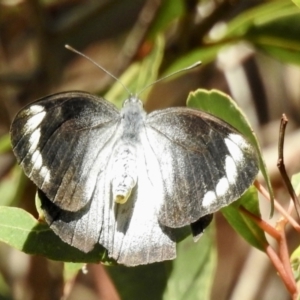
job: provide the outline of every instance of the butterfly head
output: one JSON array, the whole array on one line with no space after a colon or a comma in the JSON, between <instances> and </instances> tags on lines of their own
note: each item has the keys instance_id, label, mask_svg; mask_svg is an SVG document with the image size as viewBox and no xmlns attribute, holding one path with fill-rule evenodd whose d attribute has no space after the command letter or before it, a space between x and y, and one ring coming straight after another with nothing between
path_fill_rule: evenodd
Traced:
<instances>
[{"instance_id":1,"label":"butterfly head","mask_svg":"<svg viewBox=\"0 0 300 300\"><path fill-rule=\"evenodd\" d=\"M136 95L130 94L129 98L128 98L124 101L123 106L120 112L121 117L122 121L123 134L127 136L131 136L134 137L138 136L140 130L143 122L145 121L146 113L144 109L143 108L143 104L142 102Z\"/></svg>"},{"instance_id":2,"label":"butterfly head","mask_svg":"<svg viewBox=\"0 0 300 300\"><path fill-rule=\"evenodd\" d=\"M128 106L128 107L131 106L137 106L143 108L143 104L142 102L136 94L130 94L129 98L127 98L124 102L122 107L124 108Z\"/></svg>"},{"instance_id":3,"label":"butterfly head","mask_svg":"<svg viewBox=\"0 0 300 300\"><path fill-rule=\"evenodd\" d=\"M121 116L124 118L128 117L131 119L130 115L131 116L139 116L138 120L139 119L143 118L143 116L145 113L144 109L143 108L143 102L134 94L130 94L129 98L126 99L123 104L121 112Z\"/></svg>"}]
</instances>

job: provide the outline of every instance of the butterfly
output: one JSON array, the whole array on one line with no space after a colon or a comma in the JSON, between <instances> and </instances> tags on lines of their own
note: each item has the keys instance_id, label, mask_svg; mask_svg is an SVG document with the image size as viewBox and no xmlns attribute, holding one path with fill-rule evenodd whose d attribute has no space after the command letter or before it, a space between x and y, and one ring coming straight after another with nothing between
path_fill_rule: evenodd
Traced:
<instances>
[{"instance_id":1,"label":"butterfly","mask_svg":"<svg viewBox=\"0 0 300 300\"><path fill-rule=\"evenodd\" d=\"M132 266L174 259L176 255L176 240L175 229L191 225L193 234L196 239L211 220L211 214L239 198L251 184L258 172L258 159L253 146L235 129L225 122L211 115L198 110L184 107L169 108L155 111L148 114L144 111L142 102L137 96L131 95L124 101L122 109L118 110L114 105L104 99L85 92L74 91L54 94L40 99L24 107L16 116L11 127L11 140L14 154L25 173L35 184L43 196L41 200L45 219L55 233L65 242L85 252L91 251L98 242L106 248L109 256L121 264Z\"/></svg>"}]
</instances>

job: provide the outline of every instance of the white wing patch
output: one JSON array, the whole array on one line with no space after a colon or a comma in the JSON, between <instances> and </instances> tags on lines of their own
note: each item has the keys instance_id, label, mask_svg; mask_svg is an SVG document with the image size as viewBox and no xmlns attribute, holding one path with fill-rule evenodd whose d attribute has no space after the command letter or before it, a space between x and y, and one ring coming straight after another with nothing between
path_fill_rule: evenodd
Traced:
<instances>
[{"instance_id":1,"label":"white wing patch","mask_svg":"<svg viewBox=\"0 0 300 300\"><path fill-rule=\"evenodd\" d=\"M51 178L50 174L50 170L43 164L43 160L40 150L35 147L36 150L35 151L31 148L34 151L32 155L32 159L31 159L33 163L31 173L28 175L31 176L34 171L39 171L41 177L43 178L44 182L45 183L49 183ZM39 132L39 129L38 129L33 133L38 132ZM36 139L38 139L38 134L36 134Z\"/></svg>"},{"instance_id":2,"label":"white wing patch","mask_svg":"<svg viewBox=\"0 0 300 300\"><path fill-rule=\"evenodd\" d=\"M238 145L242 148L247 148L248 146L245 140L242 136L237 134L232 133L228 135L228 138L232 141Z\"/></svg>"},{"instance_id":3,"label":"white wing patch","mask_svg":"<svg viewBox=\"0 0 300 300\"><path fill-rule=\"evenodd\" d=\"M43 161L42 156L39 150L38 149L33 153L32 158L33 163L32 170L29 176L35 171L39 171L40 174L44 181L44 183L49 183L50 181L50 171L47 167L43 165Z\"/></svg>"},{"instance_id":4,"label":"white wing patch","mask_svg":"<svg viewBox=\"0 0 300 300\"><path fill-rule=\"evenodd\" d=\"M37 105L33 105L27 110L32 114L37 114L43 112L45 113L44 108L43 106Z\"/></svg>"},{"instance_id":5,"label":"white wing patch","mask_svg":"<svg viewBox=\"0 0 300 300\"><path fill-rule=\"evenodd\" d=\"M234 142L227 138L226 137L224 141L226 145L229 152L230 152L231 156L235 158L235 161L241 161L243 158L243 152L241 150Z\"/></svg>"},{"instance_id":6,"label":"white wing patch","mask_svg":"<svg viewBox=\"0 0 300 300\"><path fill-rule=\"evenodd\" d=\"M216 199L216 194L212 191L208 191L205 195L202 202L202 206L205 207L209 207L215 202L217 198Z\"/></svg>"},{"instance_id":7,"label":"white wing patch","mask_svg":"<svg viewBox=\"0 0 300 300\"><path fill-rule=\"evenodd\" d=\"M30 147L29 153L30 152L35 149L37 148L41 135L40 128L37 129L30 134L29 142L31 146Z\"/></svg>"},{"instance_id":8,"label":"white wing patch","mask_svg":"<svg viewBox=\"0 0 300 300\"><path fill-rule=\"evenodd\" d=\"M223 177L219 180L219 181L216 186L216 193L218 197L221 197L225 195L230 188L229 182L228 182L227 178Z\"/></svg>"},{"instance_id":9,"label":"white wing patch","mask_svg":"<svg viewBox=\"0 0 300 300\"><path fill-rule=\"evenodd\" d=\"M230 184L234 184L236 181L237 175L238 177L238 172L236 164L231 156L226 156L225 163L225 171L227 176L227 180L228 180Z\"/></svg>"},{"instance_id":10,"label":"white wing patch","mask_svg":"<svg viewBox=\"0 0 300 300\"><path fill-rule=\"evenodd\" d=\"M216 186L215 191L208 191L205 195L202 203L203 207L208 208L214 204L218 199L226 195L226 194L230 189L232 185L234 185L237 179L238 175L237 165L242 162L243 158L243 153L240 148L247 147L247 146L243 138L236 134L231 134L224 140L226 145L231 156L227 155L225 159L225 167L226 177L222 177L218 182Z\"/></svg>"},{"instance_id":11,"label":"white wing patch","mask_svg":"<svg viewBox=\"0 0 300 300\"><path fill-rule=\"evenodd\" d=\"M202 205L207 208L213 205L218 199L219 196L220 198L226 195L226 194L230 188L230 183L226 177L222 177L218 182L215 189L215 193L214 191L208 191L205 195L203 199Z\"/></svg>"},{"instance_id":12,"label":"white wing patch","mask_svg":"<svg viewBox=\"0 0 300 300\"><path fill-rule=\"evenodd\" d=\"M28 111L29 114L33 114L34 112L34 115L30 117L27 121L25 125L25 130L27 131L31 131L38 127L46 116L46 112L43 110L39 110L40 106L35 105L31 107L30 107Z\"/></svg>"},{"instance_id":13,"label":"white wing patch","mask_svg":"<svg viewBox=\"0 0 300 300\"><path fill-rule=\"evenodd\" d=\"M40 170L40 173L44 180L44 183L50 183L51 177L50 175L50 171L46 166L42 166Z\"/></svg>"},{"instance_id":14,"label":"white wing patch","mask_svg":"<svg viewBox=\"0 0 300 300\"><path fill-rule=\"evenodd\" d=\"M37 150L33 153L32 158L33 163L34 161L33 169L38 170L43 166L42 156L39 150Z\"/></svg>"},{"instance_id":15,"label":"white wing patch","mask_svg":"<svg viewBox=\"0 0 300 300\"><path fill-rule=\"evenodd\" d=\"M38 146L41 136L41 131L38 127L46 116L46 112L42 106L38 105L33 105L27 109L27 114L30 116L25 124L24 129L26 133L29 137L30 148L28 152L32 155L32 163L33 163L31 172L28 177L30 177L34 171L39 171L42 178L43 176L44 183L50 183L50 171L47 167L43 165L43 159L40 150L39 151Z\"/></svg>"},{"instance_id":16,"label":"white wing patch","mask_svg":"<svg viewBox=\"0 0 300 300\"><path fill-rule=\"evenodd\" d=\"M244 142L243 138L235 134L231 134L227 137L229 138L225 138L224 141L230 154L231 154L231 157L238 163L242 161L244 157L243 153L241 149L242 148L246 147L245 140Z\"/></svg>"}]
</instances>

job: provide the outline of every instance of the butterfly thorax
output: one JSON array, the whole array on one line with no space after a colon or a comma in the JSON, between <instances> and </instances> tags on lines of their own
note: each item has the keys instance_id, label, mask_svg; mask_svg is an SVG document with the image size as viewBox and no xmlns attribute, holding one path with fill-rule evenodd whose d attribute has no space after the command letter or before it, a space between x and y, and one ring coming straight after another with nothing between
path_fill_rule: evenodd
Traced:
<instances>
[{"instance_id":1,"label":"butterfly thorax","mask_svg":"<svg viewBox=\"0 0 300 300\"><path fill-rule=\"evenodd\" d=\"M113 198L116 203L124 204L130 196L132 190L135 186L137 182L137 148L140 143L140 133L142 129L146 114L143 108L142 102L136 96L130 96L124 103L121 112L121 119L118 131L119 131L119 138L114 147L113 163L112 166L113 174L111 182L112 184L112 188Z\"/></svg>"}]
</instances>

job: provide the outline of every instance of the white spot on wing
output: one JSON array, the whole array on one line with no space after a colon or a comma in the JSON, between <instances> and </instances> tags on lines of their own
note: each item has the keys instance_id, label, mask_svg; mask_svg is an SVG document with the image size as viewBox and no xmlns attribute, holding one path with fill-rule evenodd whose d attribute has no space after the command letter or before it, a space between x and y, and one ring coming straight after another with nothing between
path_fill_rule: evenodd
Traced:
<instances>
[{"instance_id":1,"label":"white spot on wing","mask_svg":"<svg viewBox=\"0 0 300 300\"><path fill-rule=\"evenodd\" d=\"M39 105L33 105L28 109L31 114L37 114L43 112L44 112L44 107Z\"/></svg>"},{"instance_id":2,"label":"white spot on wing","mask_svg":"<svg viewBox=\"0 0 300 300\"><path fill-rule=\"evenodd\" d=\"M50 171L47 167L43 165L43 159L40 151L38 149L33 153L32 158L32 164L33 162L32 170L30 175L30 177L33 171L37 171L43 179L45 184L50 182Z\"/></svg>"},{"instance_id":3,"label":"white spot on wing","mask_svg":"<svg viewBox=\"0 0 300 300\"><path fill-rule=\"evenodd\" d=\"M229 190L231 185L235 183L237 176L237 170L236 165L234 161L231 156L226 156L225 163L225 165L226 177L222 177L218 182L215 189L216 192L210 191L207 192L204 197L202 203L203 207L205 207L209 208L213 203L217 201L217 197L223 197Z\"/></svg>"},{"instance_id":4,"label":"white spot on wing","mask_svg":"<svg viewBox=\"0 0 300 300\"><path fill-rule=\"evenodd\" d=\"M239 148L244 146L240 145L240 147L234 142L230 139L229 138L225 138L225 140L224 140L229 152L234 160L235 161L239 163L240 162L243 160L243 151ZM236 135L235 135L233 136L238 136Z\"/></svg>"},{"instance_id":5,"label":"white spot on wing","mask_svg":"<svg viewBox=\"0 0 300 300\"><path fill-rule=\"evenodd\" d=\"M230 184L234 184L236 180L238 175L237 172L237 168L235 163L232 157L228 156L226 156L225 163L225 170L227 178Z\"/></svg>"},{"instance_id":6,"label":"white spot on wing","mask_svg":"<svg viewBox=\"0 0 300 300\"><path fill-rule=\"evenodd\" d=\"M40 139L41 135L40 129L39 128L37 129L31 133L29 140L30 144L31 144L30 149L31 151L31 149L35 150L36 149Z\"/></svg>"},{"instance_id":7,"label":"white spot on wing","mask_svg":"<svg viewBox=\"0 0 300 300\"><path fill-rule=\"evenodd\" d=\"M33 167L33 169L38 170L41 168L43 163L41 154L39 150L37 150L33 153L32 158L32 160L34 164Z\"/></svg>"},{"instance_id":8,"label":"white spot on wing","mask_svg":"<svg viewBox=\"0 0 300 300\"><path fill-rule=\"evenodd\" d=\"M43 178L44 178L44 183L49 183L51 178L50 175L50 171L46 166L42 166L41 170L40 168L40 173Z\"/></svg>"},{"instance_id":9,"label":"white spot on wing","mask_svg":"<svg viewBox=\"0 0 300 300\"><path fill-rule=\"evenodd\" d=\"M39 113L34 115L28 119L25 126L26 130L30 130L31 131L38 127L44 118L47 112L43 111Z\"/></svg>"},{"instance_id":10,"label":"white spot on wing","mask_svg":"<svg viewBox=\"0 0 300 300\"><path fill-rule=\"evenodd\" d=\"M227 179L228 178L222 177L219 181L216 186L216 193L218 197L221 197L225 195L229 189L230 188L229 183Z\"/></svg>"},{"instance_id":11,"label":"white spot on wing","mask_svg":"<svg viewBox=\"0 0 300 300\"><path fill-rule=\"evenodd\" d=\"M242 136L237 134L232 133L228 135L228 138L236 144L239 145L240 148L244 148L248 147L248 146L245 140Z\"/></svg>"},{"instance_id":12,"label":"white spot on wing","mask_svg":"<svg viewBox=\"0 0 300 300\"><path fill-rule=\"evenodd\" d=\"M216 196L214 192L212 191L208 191L205 195L203 199L202 206L204 207L208 207L212 205L216 200Z\"/></svg>"}]
</instances>

